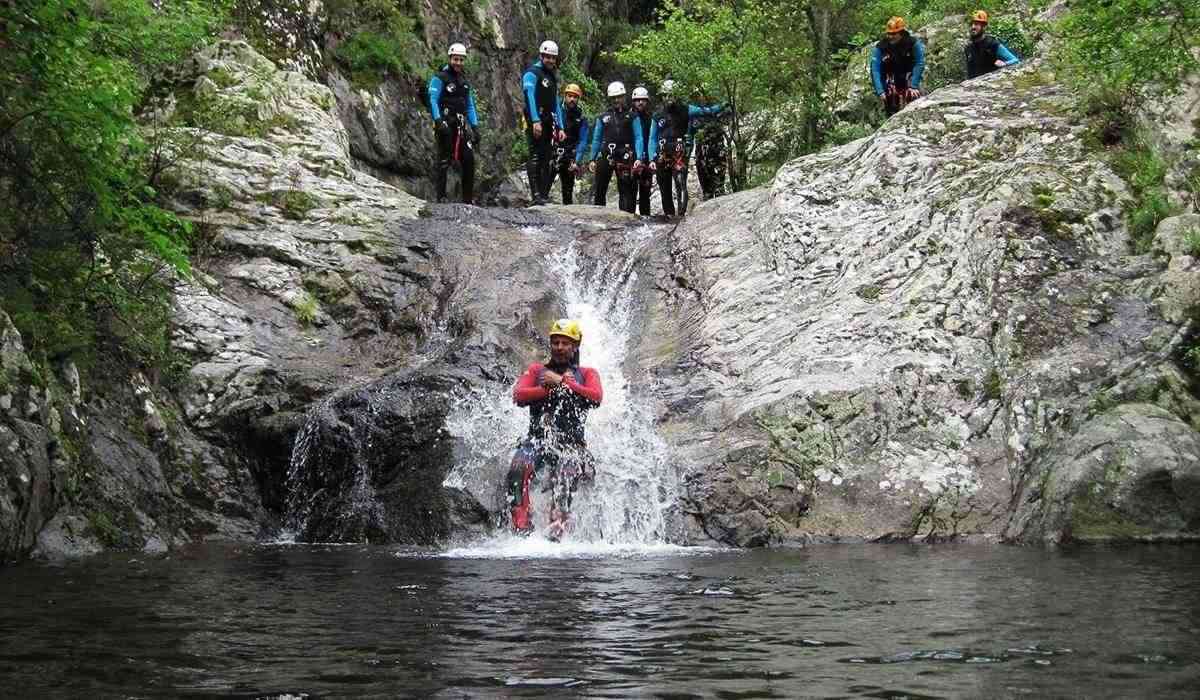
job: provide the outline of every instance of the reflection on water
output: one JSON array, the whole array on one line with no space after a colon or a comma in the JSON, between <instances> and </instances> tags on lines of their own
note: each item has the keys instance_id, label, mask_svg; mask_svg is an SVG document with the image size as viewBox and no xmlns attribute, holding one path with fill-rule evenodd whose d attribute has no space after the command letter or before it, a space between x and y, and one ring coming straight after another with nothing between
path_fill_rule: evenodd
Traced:
<instances>
[{"instance_id":1,"label":"reflection on water","mask_svg":"<svg viewBox=\"0 0 1200 700\"><path fill-rule=\"evenodd\" d=\"M849 546L750 552L580 545L573 549L527 540L494 542L441 552L362 547L284 546L207 547L156 560L138 556L113 556L65 566L30 564L1 570L0 675L4 687L37 697L222 695L273 696L288 692L320 697L399 696L492 697L534 696L643 697L1194 697L1200 678L1200 547L1154 547L1066 551L976 547Z\"/></svg>"}]
</instances>

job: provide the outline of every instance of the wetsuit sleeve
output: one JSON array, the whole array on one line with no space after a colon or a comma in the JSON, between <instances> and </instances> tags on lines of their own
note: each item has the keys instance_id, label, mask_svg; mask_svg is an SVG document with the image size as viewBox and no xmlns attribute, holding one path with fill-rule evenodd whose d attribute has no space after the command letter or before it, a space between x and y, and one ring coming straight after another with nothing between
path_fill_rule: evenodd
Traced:
<instances>
[{"instance_id":1,"label":"wetsuit sleeve","mask_svg":"<svg viewBox=\"0 0 1200 700\"><path fill-rule=\"evenodd\" d=\"M584 380L582 384L576 381L575 377L569 372L564 377L563 382L571 391L597 405L601 403L603 396L603 392L598 372L592 368L580 368Z\"/></svg>"},{"instance_id":2,"label":"wetsuit sleeve","mask_svg":"<svg viewBox=\"0 0 1200 700\"><path fill-rule=\"evenodd\" d=\"M1020 59L1016 56L1003 44L998 42L997 45L997 57L1005 62L1005 66L1013 66L1020 63Z\"/></svg>"},{"instance_id":3,"label":"wetsuit sleeve","mask_svg":"<svg viewBox=\"0 0 1200 700\"><path fill-rule=\"evenodd\" d=\"M557 128L561 129L565 128L566 123L560 95L556 95L555 100L556 103L555 108L555 114L557 119L556 126Z\"/></svg>"},{"instance_id":4,"label":"wetsuit sleeve","mask_svg":"<svg viewBox=\"0 0 1200 700\"><path fill-rule=\"evenodd\" d=\"M528 71L523 75L522 84L522 88L527 104L528 113L531 119L537 119L539 114L536 102L536 91L537 79L535 75L532 71Z\"/></svg>"},{"instance_id":5,"label":"wetsuit sleeve","mask_svg":"<svg viewBox=\"0 0 1200 700\"><path fill-rule=\"evenodd\" d=\"M599 115L594 122L593 133L593 137L591 151L591 160L598 160L600 154L602 130L601 127L601 117Z\"/></svg>"},{"instance_id":6,"label":"wetsuit sleeve","mask_svg":"<svg viewBox=\"0 0 1200 700\"><path fill-rule=\"evenodd\" d=\"M873 49L870 61L870 72L874 90L877 96L882 96L884 93L884 88L882 76L882 52L877 44Z\"/></svg>"},{"instance_id":7,"label":"wetsuit sleeve","mask_svg":"<svg viewBox=\"0 0 1200 700\"><path fill-rule=\"evenodd\" d=\"M914 43L914 64L911 81L911 87L915 89L920 89L922 79L925 66L925 50L923 42L917 39Z\"/></svg>"},{"instance_id":8,"label":"wetsuit sleeve","mask_svg":"<svg viewBox=\"0 0 1200 700\"><path fill-rule=\"evenodd\" d=\"M430 80L428 87L429 100L432 119L436 121L441 118L439 103L441 94L443 87L443 82L436 73Z\"/></svg>"},{"instance_id":9,"label":"wetsuit sleeve","mask_svg":"<svg viewBox=\"0 0 1200 700\"><path fill-rule=\"evenodd\" d=\"M474 96L475 92L473 88L468 92L467 111L468 121L471 127L478 127L478 120L475 100Z\"/></svg>"},{"instance_id":10,"label":"wetsuit sleeve","mask_svg":"<svg viewBox=\"0 0 1200 700\"><path fill-rule=\"evenodd\" d=\"M575 153L575 162L582 162L588 142L589 135L589 120L583 119L580 124L580 133Z\"/></svg>"},{"instance_id":11,"label":"wetsuit sleeve","mask_svg":"<svg viewBox=\"0 0 1200 700\"><path fill-rule=\"evenodd\" d=\"M539 384L538 379L542 369L542 365L534 363L526 371L518 380L513 390L513 401L519 406L525 406L545 399L550 392Z\"/></svg>"},{"instance_id":12,"label":"wetsuit sleeve","mask_svg":"<svg viewBox=\"0 0 1200 700\"><path fill-rule=\"evenodd\" d=\"M645 141L643 131L643 123L640 118L635 117L633 126L634 138L634 148L635 158L641 160L645 160Z\"/></svg>"},{"instance_id":13,"label":"wetsuit sleeve","mask_svg":"<svg viewBox=\"0 0 1200 700\"><path fill-rule=\"evenodd\" d=\"M648 149L648 159L652 161L657 157L658 127L658 119L652 119L650 129Z\"/></svg>"}]
</instances>

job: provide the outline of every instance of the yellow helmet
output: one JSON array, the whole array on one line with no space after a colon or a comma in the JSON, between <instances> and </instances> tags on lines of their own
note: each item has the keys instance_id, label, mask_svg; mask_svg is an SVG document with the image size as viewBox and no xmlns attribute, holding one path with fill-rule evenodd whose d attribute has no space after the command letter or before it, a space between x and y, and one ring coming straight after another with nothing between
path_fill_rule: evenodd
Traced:
<instances>
[{"instance_id":1,"label":"yellow helmet","mask_svg":"<svg viewBox=\"0 0 1200 700\"><path fill-rule=\"evenodd\" d=\"M550 326L549 335L552 336L559 335L567 337L577 343L582 343L582 331L578 322L571 319L558 319Z\"/></svg>"},{"instance_id":2,"label":"yellow helmet","mask_svg":"<svg viewBox=\"0 0 1200 700\"><path fill-rule=\"evenodd\" d=\"M898 16L894 16L888 20L885 29L886 33L893 33L903 31L907 29L907 25L904 19Z\"/></svg>"},{"instance_id":3,"label":"yellow helmet","mask_svg":"<svg viewBox=\"0 0 1200 700\"><path fill-rule=\"evenodd\" d=\"M972 23L978 22L980 23L987 24L989 21L989 17L987 12L983 10L977 10L972 13L971 20Z\"/></svg>"},{"instance_id":4,"label":"yellow helmet","mask_svg":"<svg viewBox=\"0 0 1200 700\"><path fill-rule=\"evenodd\" d=\"M583 94L582 91L578 84L571 83L573 84L568 84L564 90L564 94L570 95L574 95L580 98Z\"/></svg>"}]
</instances>

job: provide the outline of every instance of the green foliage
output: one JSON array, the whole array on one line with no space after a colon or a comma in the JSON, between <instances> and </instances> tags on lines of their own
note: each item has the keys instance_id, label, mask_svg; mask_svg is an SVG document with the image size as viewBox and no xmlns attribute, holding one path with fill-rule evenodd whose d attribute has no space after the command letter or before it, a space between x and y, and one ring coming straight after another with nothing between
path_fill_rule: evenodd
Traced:
<instances>
[{"instance_id":1,"label":"green foliage","mask_svg":"<svg viewBox=\"0 0 1200 700\"><path fill-rule=\"evenodd\" d=\"M309 292L305 291L294 303L294 310L300 324L304 326L310 326L316 319L320 308L318 300Z\"/></svg>"},{"instance_id":2,"label":"green foliage","mask_svg":"<svg viewBox=\"0 0 1200 700\"><path fill-rule=\"evenodd\" d=\"M109 0L101 4L84 0L20 0L0 5L3 49L0 55L0 208L7 214L0 218L0 304L9 311L35 357L89 354L102 339L128 341L128 347L144 361L157 361L167 346L165 309L171 275L189 272L190 226L161 206L159 184L168 181L170 144L157 134L142 132L134 117L149 95L152 80L163 69L179 62L220 24L223 4L197 0Z\"/></svg>"},{"instance_id":3,"label":"green foliage","mask_svg":"<svg viewBox=\"0 0 1200 700\"><path fill-rule=\"evenodd\" d=\"M1059 27L1066 39L1064 50L1067 65L1072 68L1077 83L1085 87L1098 84L1139 87L1152 84L1169 91L1176 89L1186 74L1200 67L1192 51L1200 45L1200 4L1173 0L1080 0L1071 4Z\"/></svg>"},{"instance_id":4,"label":"green foliage","mask_svg":"<svg viewBox=\"0 0 1200 700\"><path fill-rule=\"evenodd\" d=\"M733 5L701 0L685 7L670 5L661 11L659 28L643 34L620 50L617 55L622 62L635 66L654 84L668 77L674 80L682 94L710 95L725 102L731 111L730 134L734 167L730 175L735 191L745 186L747 165L746 152L748 135L741 132L738 115L768 106L776 95L771 89L788 69L773 49L771 39L775 23L765 4L753 2Z\"/></svg>"},{"instance_id":5,"label":"green foliage","mask_svg":"<svg viewBox=\"0 0 1200 700\"><path fill-rule=\"evenodd\" d=\"M1188 255L1195 257L1200 257L1200 228L1192 227L1184 233L1183 240Z\"/></svg>"},{"instance_id":6,"label":"green foliage","mask_svg":"<svg viewBox=\"0 0 1200 700\"><path fill-rule=\"evenodd\" d=\"M317 207L319 203L313 196L301 190L291 188L278 197L277 203L285 217L294 220L303 220L311 210Z\"/></svg>"},{"instance_id":7,"label":"green foliage","mask_svg":"<svg viewBox=\"0 0 1200 700\"><path fill-rule=\"evenodd\" d=\"M370 89L377 85L387 74L398 75L421 71L428 59L420 38L419 10L411 0L331 0L324 4L327 21L327 32L341 39L333 53L334 59L349 71L351 81L357 87Z\"/></svg>"},{"instance_id":8,"label":"green foliage","mask_svg":"<svg viewBox=\"0 0 1200 700\"><path fill-rule=\"evenodd\" d=\"M1164 184L1167 167L1163 160L1153 149L1146 138L1140 135L1126 138L1119 148L1114 151L1111 160L1114 169L1130 186L1132 198L1124 207L1133 251L1141 253L1150 249L1157 226L1164 219L1175 213L1169 201Z\"/></svg>"}]
</instances>

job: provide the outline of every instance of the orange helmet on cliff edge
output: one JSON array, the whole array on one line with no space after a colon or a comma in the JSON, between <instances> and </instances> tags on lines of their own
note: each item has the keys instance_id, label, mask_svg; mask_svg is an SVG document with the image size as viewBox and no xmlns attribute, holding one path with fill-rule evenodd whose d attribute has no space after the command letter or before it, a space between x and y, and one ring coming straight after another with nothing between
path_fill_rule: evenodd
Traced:
<instances>
[{"instance_id":1,"label":"orange helmet on cliff edge","mask_svg":"<svg viewBox=\"0 0 1200 700\"><path fill-rule=\"evenodd\" d=\"M896 16L888 20L885 29L885 33L895 33L907 30L907 25L904 18Z\"/></svg>"}]
</instances>

